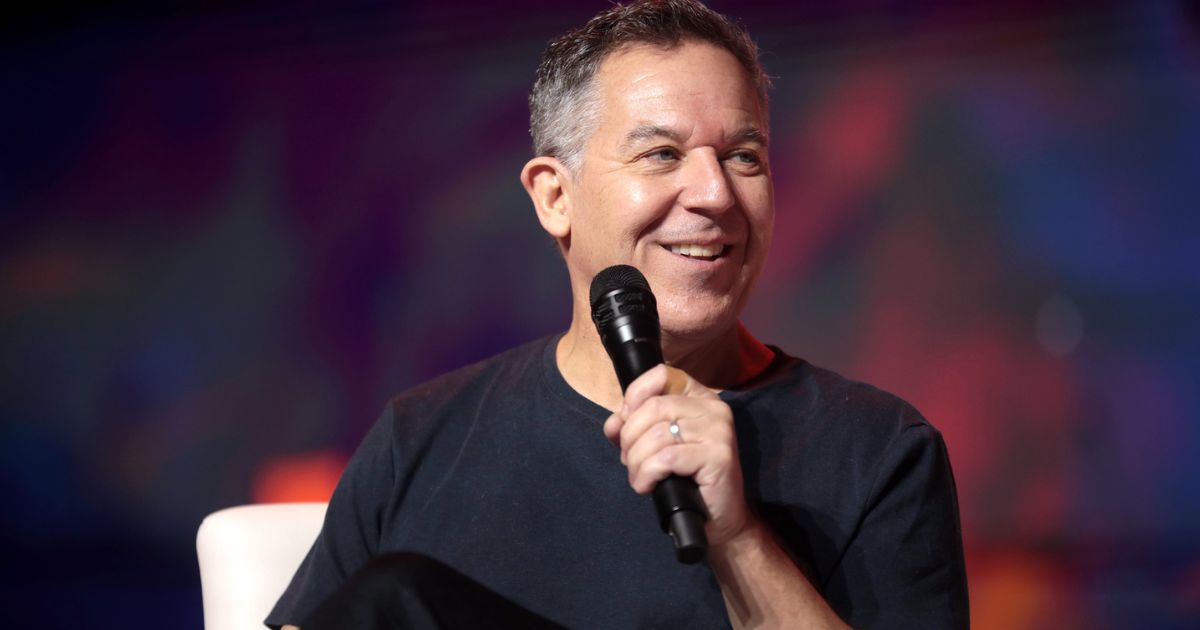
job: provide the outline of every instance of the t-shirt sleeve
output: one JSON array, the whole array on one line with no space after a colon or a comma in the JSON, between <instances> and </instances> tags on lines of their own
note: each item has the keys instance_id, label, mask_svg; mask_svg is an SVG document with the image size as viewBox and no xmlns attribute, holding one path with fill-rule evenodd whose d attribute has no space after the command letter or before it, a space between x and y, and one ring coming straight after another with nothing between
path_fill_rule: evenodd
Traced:
<instances>
[{"instance_id":1,"label":"t-shirt sleeve","mask_svg":"<svg viewBox=\"0 0 1200 630\"><path fill-rule=\"evenodd\" d=\"M396 467L394 455L395 415L393 405L389 405L355 452L334 491L320 533L286 589L265 621L267 626L277 628L284 624L298 625L331 593L377 553L384 511L393 494Z\"/></svg>"},{"instance_id":2,"label":"t-shirt sleeve","mask_svg":"<svg viewBox=\"0 0 1200 630\"><path fill-rule=\"evenodd\" d=\"M923 423L907 426L898 433L882 456L860 525L826 587L826 597L842 604L837 611L853 628L965 628L969 627L968 600L961 530L955 485L946 448L939 431Z\"/></svg>"}]
</instances>

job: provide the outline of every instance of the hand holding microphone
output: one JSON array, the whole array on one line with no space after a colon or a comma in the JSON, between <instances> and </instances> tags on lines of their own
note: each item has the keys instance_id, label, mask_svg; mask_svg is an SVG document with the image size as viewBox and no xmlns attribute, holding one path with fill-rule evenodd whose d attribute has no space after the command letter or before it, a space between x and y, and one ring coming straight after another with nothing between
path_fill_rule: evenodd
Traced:
<instances>
[{"instance_id":1,"label":"hand holding microphone","mask_svg":"<svg viewBox=\"0 0 1200 630\"><path fill-rule=\"evenodd\" d=\"M708 544L704 523L710 516L715 545L727 540L747 525L749 518L743 491L731 410L714 392L679 370L663 364L656 304L644 276L634 268L622 265L606 268L593 280L591 295L594 322L625 394L624 407L605 422L605 434L622 449L622 462L628 467L631 486L641 494L653 492L661 528L672 535L679 561L689 564L704 559Z\"/></svg>"}]
</instances>

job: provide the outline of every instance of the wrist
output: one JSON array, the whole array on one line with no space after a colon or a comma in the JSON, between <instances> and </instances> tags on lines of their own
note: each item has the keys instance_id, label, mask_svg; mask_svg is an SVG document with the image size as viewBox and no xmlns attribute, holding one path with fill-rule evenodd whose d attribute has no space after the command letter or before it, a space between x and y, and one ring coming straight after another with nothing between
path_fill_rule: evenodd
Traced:
<instances>
[{"instance_id":1,"label":"wrist","mask_svg":"<svg viewBox=\"0 0 1200 630\"><path fill-rule=\"evenodd\" d=\"M748 514L742 526L721 542L712 544L710 548L710 553L729 558L740 556L744 554L770 545L771 535L766 526L752 514Z\"/></svg>"}]
</instances>

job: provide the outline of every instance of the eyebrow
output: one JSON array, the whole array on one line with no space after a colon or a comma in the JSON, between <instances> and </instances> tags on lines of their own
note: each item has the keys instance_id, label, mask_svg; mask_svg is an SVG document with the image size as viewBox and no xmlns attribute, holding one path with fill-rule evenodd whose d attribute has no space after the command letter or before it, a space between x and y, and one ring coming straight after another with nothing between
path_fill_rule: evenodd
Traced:
<instances>
[{"instance_id":1,"label":"eyebrow","mask_svg":"<svg viewBox=\"0 0 1200 630\"><path fill-rule=\"evenodd\" d=\"M622 149L629 149L636 145L646 141L660 138L664 138L678 144L682 144L682 135L670 128L652 124L644 123L639 125L626 134L621 144Z\"/></svg>"},{"instance_id":2,"label":"eyebrow","mask_svg":"<svg viewBox=\"0 0 1200 630\"><path fill-rule=\"evenodd\" d=\"M683 138L681 134L673 129L659 125L644 123L639 125L626 134L621 144L622 149L627 150L640 143L653 139L664 138L678 144L683 144ZM745 141L758 143L764 146L768 145L767 137L758 127L746 126L729 135L726 141Z\"/></svg>"},{"instance_id":3,"label":"eyebrow","mask_svg":"<svg viewBox=\"0 0 1200 630\"><path fill-rule=\"evenodd\" d=\"M765 133L756 127L747 126L739 130L732 135L731 139L758 143L764 146L769 146L769 139Z\"/></svg>"}]
</instances>

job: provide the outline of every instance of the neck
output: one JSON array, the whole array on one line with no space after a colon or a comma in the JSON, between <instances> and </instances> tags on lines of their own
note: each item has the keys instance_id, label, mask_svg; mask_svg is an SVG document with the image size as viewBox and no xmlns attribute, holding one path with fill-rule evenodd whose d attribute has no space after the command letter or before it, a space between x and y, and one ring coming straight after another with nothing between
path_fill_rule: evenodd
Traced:
<instances>
[{"instance_id":1,"label":"neck","mask_svg":"<svg viewBox=\"0 0 1200 630\"><path fill-rule=\"evenodd\" d=\"M774 353L757 339L739 322L722 333L700 340L678 338L663 332L663 355L666 362L683 371L705 386L718 391L733 388L761 373L774 358ZM576 316L567 332L559 341L556 351L557 365L567 383L581 395L613 412L620 408L623 396L611 362L590 319L582 321Z\"/></svg>"}]
</instances>

